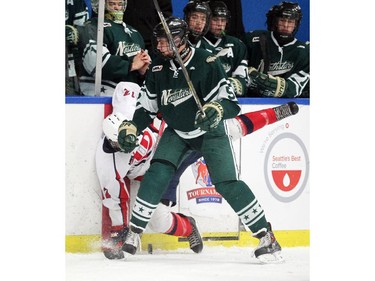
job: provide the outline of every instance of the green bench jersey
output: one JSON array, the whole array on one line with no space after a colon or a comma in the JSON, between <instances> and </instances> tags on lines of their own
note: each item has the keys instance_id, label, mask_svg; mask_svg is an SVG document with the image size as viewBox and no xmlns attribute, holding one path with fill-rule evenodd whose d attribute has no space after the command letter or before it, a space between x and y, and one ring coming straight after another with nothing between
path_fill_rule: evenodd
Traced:
<instances>
[{"instance_id":1,"label":"green bench jersey","mask_svg":"<svg viewBox=\"0 0 375 281\"><path fill-rule=\"evenodd\" d=\"M289 43L283 46L279 46L271 31L257 31L249 32L245 34L244 42L247 46L248 62L249 66L256 68L258 71L281 77L285 79L288 86L284 96L289 98L300 97L306 97L310 94L306 92L310 78L309 59L310 52L309 45L296 39ZM263 34L266 44L266 55L269 60L269 64L268 71L264 69L265 65L265 61L262 52L260 39ZM249 96L262 96L258 91L250 86L249 89Z\"/></svg>"},{"instance_id":2,"label":"green bench jersey","mask_svg":"<svg viewBox=\"0 0 375 281\"><path fill-rule=\"evenodd\" d=\"M105 19L104 23L103 44L103 48L102 87L103 91L100 95L107 95L112 96L113 91L117 84L123 81L136 83L141 85L143 81L143 77L136 71L130 72L132 59L138 53L145 48L144 40L140 33L132 27L124 23L120 24L114 22L110 20ZM93 18L86 22L85 27L80 33L84 33L82 61L83 62L82 75L80 78L80 86L85 95L90 95L90 91L94 91L95 81L96 55L97 44L96 39L97 18ZM88 93L84 93L85 89Z\"/></svg>"},{"instance_id":3,"label":"green bench jersey","mask_svg":"<svg viewBox=\"0 0 375 281\"><path fill-rule=\"evenodd\" d=\"M247 86L249 86L248 66L246 45L242 41L235 37L226 35L221 38L217 40L215 44L214 44L204 37L199 41L201 41L199 47L205 49L219 57L224 69L229 77L237 78L240 82L242 87L242 93L246 93Z\"/></svg>"}]
</instances>

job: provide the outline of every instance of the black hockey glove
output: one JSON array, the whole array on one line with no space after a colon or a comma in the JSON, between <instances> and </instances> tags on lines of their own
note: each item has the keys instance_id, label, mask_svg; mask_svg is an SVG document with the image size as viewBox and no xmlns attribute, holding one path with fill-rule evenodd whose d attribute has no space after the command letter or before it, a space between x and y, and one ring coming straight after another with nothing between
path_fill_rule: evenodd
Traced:
<instances>
[{"instance_id":1,"label":"black hockey glove","mask_svg":"<svg viewBox=\"0 0 375 281\"><path fill-rule=\"evenodd\" d=\"M223 116L224 113L223 108L219 102L214 101L212 102L207 103L203 106L203 110L205 114L205 116L203 116L202 112L198 111L195 118L195 128L200 128L205 131L210 131L216 128L221 120L222 120Z\"/></svg>"},{"instance_id":2,"label":"black hockey glove","mask_svg":"<svg viewBox=\"0 0 375 281\"><path fill-rule=\"evenodd\" d=\"M254 68L253 67L249 67L249 74L251 82L251 86L249 87L258 88L261 94L266 96L273 97L282 97L287 88L287 84L284 78L278 77L276 77L259 72Z\"/></svg>"},{"instance_id":3,"label":"black hockey glove","mask_svg":"<svg viewBox=\"0 0 375 281\"><path fill-rule=\"evenodd\" d=\"M124 120L119 127L118 132L118 143L122 151L126 153L130 153L131 152L138 146L137 141L137 137L138 133L137 132L137 128L134 122L130 121Z\"/></svg>"}]
</instances>

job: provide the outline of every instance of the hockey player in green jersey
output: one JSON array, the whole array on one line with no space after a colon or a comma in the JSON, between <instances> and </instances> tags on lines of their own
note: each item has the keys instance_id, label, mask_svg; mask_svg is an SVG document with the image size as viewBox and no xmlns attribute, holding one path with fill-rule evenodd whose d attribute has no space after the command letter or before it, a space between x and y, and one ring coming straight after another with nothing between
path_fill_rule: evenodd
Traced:
<instances>
[{"instance_id":1,"label":"hockey player in green jersey","mask_svg":"<svg viewBox=\"0 0 375 281\"><path fill-rule=\"evenodd\" d=\"M244 39L247 49L249 69L249 74L251 82L248 91L248 96L255 97L284 97L288 98L305 97L309 97L309 86L310 74L309 59L310 51L308 42L304 43L296 39L295 35L298 30L302 17L302 12L300 7L297 3L287 2L283 2L278 5L274 5L266 14L267 20L267 30L259 30L246 33Z\"/></svg>"},{"instance_id":2,"label":"hockey player in green jersey","mask_svg":"<svg viewBox=\"0 0 375 281\"><path fill-rule=\"evenodd\" d=\"M117 83L124 81L136 83L140 86L143 82L145 73L151 61L150 57L145 50L145 45L142 35L132 27L123 22L123 15L127 5L127 0L105 0L105 9L103 35L102 58L102 78L100 96L112 96ZM95 95L95 76L97 47L97 25L98 19L97 15L98 11L98 0L92 0L93 18L86 22L83 30L80 29L82 55L82 72L80 78L80 88L82 94L91 96Z\"/></svg>"},{"instance_id":3,"label":"hockey player in green jersey","mask_svg":"<svg viewBox=\"0 0 375 281\"><path fill-rule=\"evenodd\" d=\"M212 181L218 191L226 200L242 221L260 241L254 252L255 257L264 262L282 262L281 248L272 231L270 223L266 219L264 211L252 191L243 181L239 180L230 138L227 134L226 126L223 120L236 117L240 109L232 87L222 66L217 57L202 49L196 49L187 44L187 24L182 20L171 16L167 21L172 37L200 101L203 105L203 112L199 109L186 80L171 48L162 24L157 25L154 29L154 46L161 55L153 60L137 102L137 108L132 120L126 120L120 125L118 135L118 142L122 150L126 152L132 151L136 145L137 132L141 131L151 122L159 111L168 125L161 138L149 169L142 180L132 212L130 223L131 227L125 239L122 249L131 254L135 254L139 243L139 238L149 222L178 165L188 149L200 151L205 159Z\"/></svg>"},{"instance_id":4,"label":"hockey player in green jersey","mask_svg":"<svg viewBox=\"0 0 375 281\"><path fill-rule=\"evenodd\" d=\"M211 11L211 17L209 23L209 27L208 31L202 39L200 47L212 52L216 56L219 58L224 68L235 91L237 97L246 96L247 88L250 82L248 74L248 67L246 46L241 40L233 36L227 35L225 32L228 24L229 24L231 16L229 11L225 3L221 1L209 1L209 7Z\"/></svg>"}]
</instances>

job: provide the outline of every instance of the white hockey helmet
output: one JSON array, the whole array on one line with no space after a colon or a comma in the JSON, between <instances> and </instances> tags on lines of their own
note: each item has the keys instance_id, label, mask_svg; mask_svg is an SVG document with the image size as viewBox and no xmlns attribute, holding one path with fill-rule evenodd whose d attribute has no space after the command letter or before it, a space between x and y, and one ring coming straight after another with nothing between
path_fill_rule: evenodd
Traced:
<instances>
[{"instance_id":1,"label":"white hockey helmet","mask_svg":"<svg viewBox=\"0 0 375 281\"><path fill-rule=\"evenodd\" d=\"M118 131L119 127L121 124L126 118L122 113L118 112L108 115L103 121L103 131L106 137L110 142L112 146L117 147L118 145Z\"/></svg>"}]
</instances>

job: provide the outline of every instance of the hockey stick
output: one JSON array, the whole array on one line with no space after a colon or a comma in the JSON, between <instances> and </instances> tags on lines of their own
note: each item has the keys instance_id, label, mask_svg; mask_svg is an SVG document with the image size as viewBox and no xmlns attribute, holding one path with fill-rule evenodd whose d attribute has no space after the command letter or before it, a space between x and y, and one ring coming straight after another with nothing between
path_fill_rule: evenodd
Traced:
<instances>
[{"instance_id":1,"label":"hockey stick","mask_svg":"<svg viewBox=\"0 0 375 281\"><path fill-rule=\"evenodd\" d=\"M159 130L156 142L154 148L155 149L156 149L159 143L161 137L164 131L166 123L164 120L165 119L162 119L161 124L159 127Z\"/></svg>"},{"instance_id":2,"label":"hockey stick","mask_svg":"<svg viewBox=\"0 0 375 281\"><path fill-rule=\"evenodd\" d=\"M181 68L188 85L191 92L199 109L201 112L203 117L205 117L205 113L204 113L202 105L197 94L190 78L181 58L181 57L175 44L168 26L164 17L162 13L159 5L157 0L153 0L156 9L164 29L168 38L169 44L172 48L172 49Z\"/></svg>"},{"instance_id":3,"label":"hockey stick","mask_svg":"<svg viewBox=\"0 0 375 281\"><path fill-rule=\"evenodd\" d=\"M103 31L104 23L104 16L105 4L105 0L99 0L98 13L97 37L97 50L95 74L95 96L100 96L102 77L102 64L103 57L102 59L103 45L103 36L104 29Z\"/></svg>"}]
</instances>

